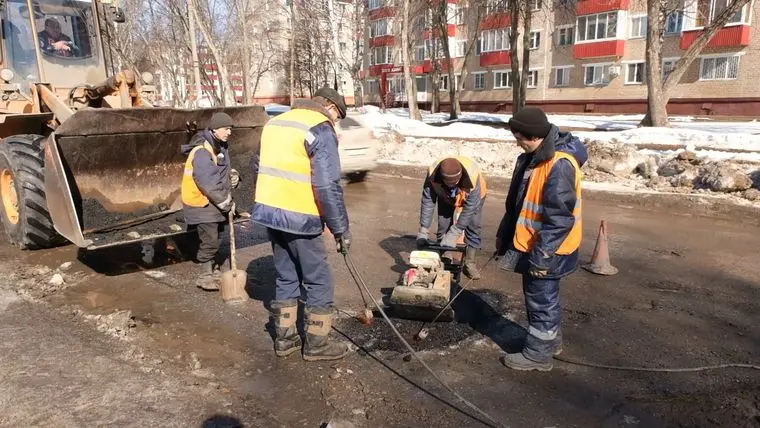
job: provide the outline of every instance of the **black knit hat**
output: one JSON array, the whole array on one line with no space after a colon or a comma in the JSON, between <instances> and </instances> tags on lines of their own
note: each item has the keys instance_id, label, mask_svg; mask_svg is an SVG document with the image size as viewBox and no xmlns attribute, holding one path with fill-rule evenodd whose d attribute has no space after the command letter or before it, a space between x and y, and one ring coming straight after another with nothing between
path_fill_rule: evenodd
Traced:
<instances>
[{"instance_id":1,"label":"black knit hat","mask_svg":"<svg viewBox=\"0 0 760 428\"><path fill-rule=\"evenodd\" d=\"M337 91L329 87L325 86L317 90L313 97L321 97L326 99L332 103L337 107L341 119L345 118L347 113L347 109L344 97L340 95Z\"/></svg>"},{"instance_id":2,"label":"black knit hat","mask_svg":"<svg viewBox=\"0 0 760 428\"><path fill-rule=\"evenodd\" d=\"M510 128L513 133L519 133L527 138L545 138L549 133L551 126L545 114L540 108L534 107L526 107L514 114L508 123Z\"/></svg>"},{"instance_id":3,"label":"black knit hat","mask_svg":"<svg viewBox=\"0 0 760 428\"><path fill-rule=\"evenodd\" d=\"M214 113L210 120L208 124L208 128L213 130L223 128L229 128L233 127L233 122L231 117L227 114L222 112L217 112L219 113Z\"/></svg>"}]
</instances>

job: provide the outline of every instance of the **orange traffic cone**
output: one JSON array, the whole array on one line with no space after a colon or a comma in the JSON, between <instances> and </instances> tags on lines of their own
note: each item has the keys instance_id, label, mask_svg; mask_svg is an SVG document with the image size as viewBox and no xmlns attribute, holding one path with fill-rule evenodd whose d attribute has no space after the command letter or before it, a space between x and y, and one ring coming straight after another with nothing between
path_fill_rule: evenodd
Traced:
<instances>
[{"instance_id":1,"label":"orange traffic cone","mask_svg":"<svg viewBox=\"0 0 760 428\"><path fill-rule=\"evenodd\" d=\"M606 224L606 220L601 220L598 236L590 263L582 266L586 270L595 274L602 275L614 275L618 273L618 269L611 265L608 249Z\"/></svg>"}]
</instances>

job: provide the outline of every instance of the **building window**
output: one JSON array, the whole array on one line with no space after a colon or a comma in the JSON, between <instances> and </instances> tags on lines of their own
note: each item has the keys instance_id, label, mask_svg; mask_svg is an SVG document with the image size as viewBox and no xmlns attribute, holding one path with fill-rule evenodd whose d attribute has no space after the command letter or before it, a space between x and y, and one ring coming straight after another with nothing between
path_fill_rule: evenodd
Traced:
<instances>
[{"instance_id":1,"label":"building window","mask_svg":"<svg viewBox=\"0 0 760 428\"><path fill-rule=\"evenodd\" d=\"M529 0L529 4L531 5L531 10L533 11L537 11L541 9L542 5L542 0Z\"/></svg>"},{"instance_id":2,"label":"building window","mask_svg":"<svg viewBox=\"0 0 760 428\"><path fill-rule=\"evenodd\" d=\"M536 88L538 85L538 70L530 70L528 73L528 78L527 85L525 85L529 88Z\"/></svg>"},{"instance_id":3,"label":"building window","mask_svg":"<svg viewBox=\"0 0 760 428\"><path fill-rule=\"evenodd\" d=\"M481 37L481 52L491 52L496 51L509 50L510 46L509 34L511 29L509 28L505 28L501 29L495 29L482 32Z\"/></svg>"},{"instance_id":4,"label":"building window","mask_svg":"<svg viewBox=\"0 0 760 428\"><path fill-rule=\"evenodd\" d=\"M452 58L461 57L465 56L466 48L466 40L449 39L449 53Z\"/></svg>"},{"instance_id":5,"label":"building window","mask_svg":"<svg viewBox=\"0 0 760 428\"><path fill-rule=\"evenodd\" d=\"M448 75L442 75L444 76L440 76L439 87L439 89L445 91L449 89L449 79Z\"/></svg>"},{"instance_id":6,"label":"building window","mask_svg":"<svg viewBox=\"0 0 760 428\"><path fill-rule=\"evenodd\" d=\"M425 60L426 56L426 50L424 45L420 45L415 47L415 60L419 62L421 62Z\"/></svg>"},{"instance_id":7,"label":"building window","mask_svg":"<svg viewBox=\"0 0 760 428\"><path fill-rule=\"evenodd\" d=\"M626 67L626 75L625 84L643 84L645 81L645 62L638 62L636 63L628 63Z\"/></svg>"},{"instance_id":8,"label":"building window","mask_svg":"<svg viewBox=\"0 0 760 428\"><path fill-rule=\"evenodd\" d=\"M529 49L534 50L539 48L540 44L540 31L531 31L530 34L530 42Z\"/></svg>"},{"instance_id":9,"label":"building window","mask_svg":"<svg viewBox=\"0 0 760 428\"><path fill-rule=\"evenodd\" d=\"M424 76L416 76L416 84L417 92L422 93L428 92L427 91L427 78Z\"/></svg>"},{"instance_id":10,"label":"building window","mask_svg":"<svg viewBox=\"0 0 760 428\"><path fill-rule=\"evenodd\" d=\"M697 0L696 20L695 21L696 27L703 27L707 26L711 23L732 3L731 0ZM738 23L743 22L743 13L747 6L745 4L734 16L730 18L727 24Z\"/></svg>"},{"instance_id":11,"label":"building window","mask_svg":"<svg viewBox=\"0 0 760 428\"><path fill-rule=\"evenodd\" d=\"M387 46L383 46L379 47L374 47L371 51L370 61L371 65L388 64L392 64L392 52L391 47Z\"/></svg>"},{"instance_id":12,"label":"building window","mask_svg":"<svg viewBox=\"0 0 760 428\"><path fill-rule=\"evenodd\" d=\"M461 77L461 74L456 74L454 77L454 82L456 90L463 89L463 85Z\"/></svg>"},{"instance_id":13,"label":"building window","mask_svg":"<svg viewBox=\"0 0 760 428\"><path fill-rule=\"evenodd\" d=\"M485 88L485 77L486 73L484 72L476 72L478 73L473 73L473 88L476 90L484 90Z\"/></svg>"},{"instance_id":14,"label":"building window","mask_svg":"<svg viewBox=\"0 0 760 428\"><path fill-rule=\"evenodd\" d=\"M380 20L370 21L370 38L378 37L392 34L390 32L392 26L389 19L378 19Z\"/></svg>"},{"instance_id":15,"label":"building window","mask_svg":"<svg viewBox=\"0 0 760 428\"><path fill-rule=\"evenodd\" d=\"M488 0L486 4L486 14L501 13L505 12L509 10L509 0Z\"/></svg>"},{"instance_id":16,"label":"building window","mask_svg":"<svg viewBox=\"0 0 760 428\"><path fill-rule=\"evenodd\" d=\"M512 81L511 76L511 71L498 71L494 73L494 89L498 89L511 88Z\"/></svg>"},{"instance_id":17,"label":"building window","mask_svg":"<svg viewBox=\"0 0 760 428\"><path fill-rule=\"evenodd\" d=\"M617 34L617 24L618 16L616 12L595 15L583 16L577 19L578 34L577 35L578 41L589 41L609 39L615 38Z\"/></svg>"},{"instance_id":18,"label":"building window","mask_svg":"<svg viewBox=\"0 0 760 428\"><path fill-rule=\"evenodd\" d=\"M456 4L448 4L447 15L447 24L460 25L464 25L464 17L463 19L464 12L464 8Z\"/></svg>"},{"instance_id":19,"label":"building window","mask_svg":"<svg viewBox=\"0 0 760 428\"><path fill-rule=\"evenodd\" d=\"M678 61L678 58L673 58L669 59L665 59L663 60L662 69L662 77L663 81L666 79L673 70Z\"/></svg>"},{"instance_id":20,"label":"building window","mask_svg":"<svg viewBox=\"0 0 760 428\"><path fill-rule=\"evenodd\" d=\"M383 0L368 0L368 9L371 10L376 9L382 7L383 3Z\"/></svg>"},{"instance_id":21,"label":"building window","mask_svg":"<svg viewBox=\"0 0 760 428\"><path fill-rule=\"evenodd\" d=\"M665 34L676 34L681 32L683 27L683 13L679 11L680 12L675 12L671 13L667 16L665 30Z\"/></svg>"},{"instance_id":22,"label":"building window","mask_svg":"<svg viewBox=\"0 0 760 428\"><path fill-rule=\"evenodd\" d=\"M368 93L371 94L378 94L379 92L379 84L377 80L368 80Z\"/></svg>"},{"instance_id":23,"label":"building window","mask_svg":"<svg viewBox=\"0 0 760 428\"><path fill-rule=\"evenodd\" d=\"M554 87L564 87L569 86L570 75L571 67L556 67L555 70Z\"/></svg>"},{"instance_id":24,"label":"building window","mask_svg":"<svg viewBox=\"0 0 760 428\"><path fill-rule=\"evenodd\" d=\"M558 39L557 44L560 46L572 45L574 42L574 27L570 26L571 27L566 27L558 28Z\"/></svg>"},{"instance_id":25,"label":"building window","mask_svg":"<svg viewBox=\"0 0 760 428\"><path fill-rule=\"evenodd\" d=\"M647 16L636 16L631 18L631 25L630 34L629 38L633 39L638 38L642 38L646 37L647 31Z\"/></svg>"},{"instance_id":26,"label":"building window","mask_svg":"<svg viewBox=\"0 0 760 428\"><path fill-rule=\"evenodd\" d=\"M584 84L587 86L595 86L604 85L609 83L609 72L610 64L595 64L585 66L585 71Z\"/></svg>"},{"instance_id":27,"label":"building window","mask_svg":"<svg viewBox=\"0 0 760 428\"><path fill-rule=\"evenodd\" d=\"M718 57L702 58L700 66L700 80L731 80L737 78L739 65L739 56L727 56L725 57Z\"/></svg>"}]
</instances>

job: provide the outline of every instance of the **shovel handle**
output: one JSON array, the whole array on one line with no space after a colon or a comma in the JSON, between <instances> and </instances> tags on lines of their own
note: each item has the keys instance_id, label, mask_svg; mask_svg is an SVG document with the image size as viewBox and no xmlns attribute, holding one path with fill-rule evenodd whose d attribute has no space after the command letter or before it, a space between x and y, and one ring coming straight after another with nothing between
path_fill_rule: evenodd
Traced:
<instances>
[{"instance_id":1,"label":"shovel handle","mask_svg":"<svg viewBox=\"0 0 760 428\"><path fill-rule=\"evenodd\" d=\"M235 234L234 229L233 214L232 209L228 215L229 226L230 240L230 260L232 273L233 277L236 277L236 272L237 272L236 268L235 249Z\"/></svg>"}]
</instances>

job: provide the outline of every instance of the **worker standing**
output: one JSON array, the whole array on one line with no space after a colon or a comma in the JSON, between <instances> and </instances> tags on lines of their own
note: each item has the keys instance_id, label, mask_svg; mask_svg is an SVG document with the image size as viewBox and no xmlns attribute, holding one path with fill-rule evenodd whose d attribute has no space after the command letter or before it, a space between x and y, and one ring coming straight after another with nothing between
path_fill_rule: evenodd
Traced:
<instances>
[{"instance_id":1,"label":"worker standing","mask_svg":"<svg viewBox=\"0 0 760 428\"><path fill-rule=\"evenodd\" d=\"M230 167L228 146L233 124L231 117L225 113L215 113L211 118L206 128L193 136L188 144L181 146L182 153L187 156L181 187L181 195L185 220L188 230L196 230L199 238L199 247L194 261L201 266L201 276L197 285L204 290L218 290L219 286L213 275L220 262L217 258L220 247L220 232L224 230L228 213L236 208L232 198L232 189L239 185L239 173Z\"/></svg>"},{"instance_id":2,"label":"worker standing","mask_svg":"<svg viewBox=\"0 0 760 428\"><path fill-rule=\"evenodd\" d=\"M481 274L475 263L476 253L481 247L482 214L487 191L485 178L474 161L464 156L456 156L438 160L430 167L423 185L420 214L420 226L417 238L417 244L420 249L426 245L436 203L438 208L438 220L437 239L443 247L455 247L460 237L464 234L465 251L464 272L470 279L479 279Z\"/></svg>"},{"instance_id":3,"label":"worker standing","mask_svg":"<svg viewBox=\"0 0 760 428\"><path fill-rule=\"evenodd\" d=\"M331 88L325 87L318 90L311 100L303 99L296 100L292 109L270 120L264 128L258 161L254 160L255 185L252 218L254 222L266 227L271 242L276 272L276 294L271 306L275 335L274 349L278 356L287 356L302 349L302 341L296 327L298 298L305 294L306 335L302 358L309 361L342 359L349 351L346 343L329 341L333 312L334 281L322 235L325 224L335 238L338 251L344 253L350 248L351 237L348 218L340 182L340 163L337 137L333 126L338 119L347 117L344 98Z\"/></svg>"},{"instance_id":4,"label":"worker standing","mask_svg":"<svg viewBox=\"0 0 760 428\"><path fill-rule=\"evenodd\" d=\"M543 111L538 108L524 108L509 119L509 125L518 145L526 152L517 158L506 202L506 211L497 233L496 254L502 260L501 267L521 273L529 326L522 352L504 355L503 364L511 369L549 371L553 368L552 357L561 352L560 307L559 289L560 279L577 270L578 252L582 237L581 204L581 167L587 159L586 148L580 140L569 133L561 133L557 127L549 122Z\"/></svg>"}]
</instances>

